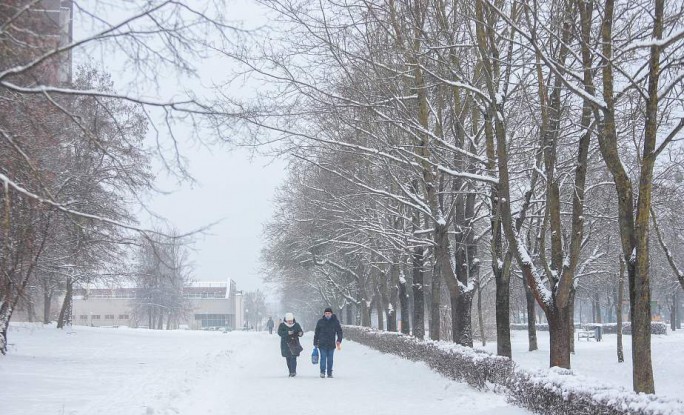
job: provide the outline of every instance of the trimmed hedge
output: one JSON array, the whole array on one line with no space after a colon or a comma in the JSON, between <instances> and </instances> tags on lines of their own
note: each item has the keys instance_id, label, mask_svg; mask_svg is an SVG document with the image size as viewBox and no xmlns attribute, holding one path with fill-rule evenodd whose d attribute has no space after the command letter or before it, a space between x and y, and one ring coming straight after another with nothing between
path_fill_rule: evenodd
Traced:
<instances>
[{"instance_id":1,"label":"trimmed hedge","mask_svg":"<svg viewBox=\"0 0 684 415\"><path fill-rule=\"evenodd\" d=\"M617 332L617 323L598 324L594 323L588 323L583 325L583 329L592 330L597 327L602 327L603 333L616 334ZM662 322L651 322L651 334L656 335L667 335L668 325ZM626 321L623 325L623 334L631 335L631 323Z\"/></svg>"},{"instance_id":2,"label":"trimmed hedge","mask_svg":"<svg viewBox=\"0 0 684 415\"><path fill-rule=\"evenodd\" d=\"M356 326L344 326L345 338L354 341L385 353L393 354L414 361L421 361L437 372L451 379L464 382L478 389L492 389L496 392L505 394L512 403L540 414L563 415L569 414L590 415L598 414L613 415L641 414L648 415L667 415L684 414L684 400L670 400L653 395L638 394L620 387L608 386L590 378L575 376L571 370L552 368L548 370L526 371L516 367L515 363L507 358L493 355L484 351L460 346L453 343L427 340L422 341L404 334L384 332Z\"/></svg>"},{"instance_id":3,"label":"trimmed hedge","mask_svg":"<svg viewBox=\"0 0 684 415\"><path fill-rule=\"evenodd\" d=\"M605 324L589 323L583 324L575 324L575 329L581 329L591 330L600 325L603 329L603 334L617 334L617 323L607 323ZM651 334L658 335L667 335L668 325L662 322L651 322ZM528 328L527 324L511 324L511 330L527 330ZM631 322L623 322L623 334L627 334L631 335ZM536 327L537 331L549 331L548 324L537 324Z\"/></svg>"},{"instance_id":4,"label":"trimmed hedge","mask_svg":"<svg viewBox=\"0 0 684 415\"><path fill-rule=\"evenodd\" d=\"M502 384L514 374L514 364L509 358L494 356L484 351L451 344L452 350L445 350L439 347L437 342L416 340L418 339L398 333L385 332L354 326L344 326L344 337L385 353L397 355L408 360L425 362L429 367L449 378L465 382L478 389L483 389L489 384Z\"/></svg>"}]
</instances>

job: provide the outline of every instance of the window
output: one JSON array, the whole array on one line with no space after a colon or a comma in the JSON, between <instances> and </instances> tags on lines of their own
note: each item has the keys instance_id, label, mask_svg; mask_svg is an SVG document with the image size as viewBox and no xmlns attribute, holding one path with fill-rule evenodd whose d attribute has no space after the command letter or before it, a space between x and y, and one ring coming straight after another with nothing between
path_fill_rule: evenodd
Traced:
<instances>
[{"instance_id":1,"label":"window","mask_svg":"<svg viewBox=\"0 0 684 415\"><path fill-rule=\"evenodd\" d=\"M231 316L227 314L195 314L195 321L201 321L201 327L225 327L231 320L230 318Z\"/></svg>"},{"instance_id":2,"label":"window","mask_svg":"<svg viewBox=\"0 0 684 415\"><path fill-rule=\"evenodd\" d=\"M93 320L99 320L101 316L99 315L92 315L91 318Z\"/></svg>"},{"instance_id":3,"label":"window","mask_svg":"<svg viewBox=\"0 0 684 415\"><path fill-rule=\"evenodd\" d=\"M105 314L105 319L108 320L112 320L114 319L114 315L110 314L106 315Z\"/></svg>"},{"instance_id":4,"label":"window","mask_svg":"<svg viewBox=\"0 0 684 415\"><path fill-rule=\"evenodd\" d=\"M119 320L127 320L129 319L129 315L125 314L120 314L119 316Z\"/></svg>"},{"instance_id":5,"label":"window","mask_svg":"<svg viewBox=\"0 0 684 415\"><path fill-rule=\"evenodd\" d=\"M88 315L81 315L79 316L80 320L86 320L88 319Z\"/></svg>"}]
</instances>

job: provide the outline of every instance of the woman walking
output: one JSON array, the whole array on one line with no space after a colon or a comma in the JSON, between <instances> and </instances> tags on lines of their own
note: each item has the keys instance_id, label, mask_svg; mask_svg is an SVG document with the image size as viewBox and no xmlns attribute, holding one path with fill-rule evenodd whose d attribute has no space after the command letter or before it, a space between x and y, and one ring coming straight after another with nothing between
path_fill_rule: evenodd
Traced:
<instances>
[{"instance_id":1,"label":"woman walking","mask_svg":"<svg viewBox=\"0 0 684 415\"><path fill-rule=\"evenodd\" d=\"M290 378L296 376L297 358L303 349L298 338L304 334L300 325L295 321L293 313L286 313L284 320L278 327L278 334L281 338L281 355L286 358Z\"/></svg>"}]
</instances>

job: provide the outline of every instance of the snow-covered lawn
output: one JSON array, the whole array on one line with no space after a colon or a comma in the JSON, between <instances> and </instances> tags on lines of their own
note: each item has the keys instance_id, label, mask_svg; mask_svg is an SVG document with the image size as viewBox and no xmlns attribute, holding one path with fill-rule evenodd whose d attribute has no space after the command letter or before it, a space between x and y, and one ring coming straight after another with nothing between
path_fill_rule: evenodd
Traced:
<instances>
[{"instance_id":1,"label":"snow-covered lawn","mask_svg":"<svg viewBox=\"0 0 684 415\"><path fill-rule=\"evenodd\" d=\"M284 359L280 357L278 336L260 332L237 332L163 331L78 327L65 331L39 325L13 324L9 331L9 355L0 358L0 377L4 380L0 392L0 415L203 415L207 414L264 415L270 414L383 415L458 413L510 415L529 414L524 410L509 406L501 395L477 391L463 384L449 380L433 372L424 365L383 354L352 342L344 342L342 350L335 354L335 379L319 379L317 367L309 363L311 332L304 335L305 354L300 358L297 378L288 378Z\"/></svg>"},{"instance_id":2,"label":"snow-covered lawn","mask_svg":"<svg viewBox=\"0 0 684 415\"><path fill-rule=\"evenodd\" d=\"M627 335L623 336L624 356L624 363L617 363L616 340L616 334L604 334L601 342L596 342L592 339L588 341L584 339L575 342L575 354L571 356L571 366L575 374L597 379L605 383L623 386L628 390L632 390L631 336ZM653 335L652 340L652 359L654 372L656 395L682 399L682 377L684 373L684 330L678 330L664 335ZM536 369L547 368L549 363L549 332L538 332L538 342L539 350L532 352L528 351L527 331L512 330L512 352L514 361L521 367L527 369ZM496 342L490 342L483 348L492 353L496 353ZM475 347L482 348L481 343Z\"/></svg>"}]
</instances>

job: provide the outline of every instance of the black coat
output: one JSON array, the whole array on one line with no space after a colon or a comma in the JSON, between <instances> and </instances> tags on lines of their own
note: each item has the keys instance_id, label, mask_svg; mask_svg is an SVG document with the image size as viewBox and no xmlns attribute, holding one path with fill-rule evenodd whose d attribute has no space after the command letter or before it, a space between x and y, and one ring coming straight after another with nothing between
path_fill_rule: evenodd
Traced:
<instances>
[{"instance_id":1,"label":"black coat","mask_svg":"<svg viewBox=\"0 0 684 415\"><path fill-rule=\"evenodd\" d=\"M315 329L314 340L313 342L316 347L327 349L334 349L336 341L341 343L343 335L341 325L335 314L334 313L330 319L322 318L318 321Z\"/></svg>"},{"instance_id":2,"label":"black coat","mask_svg":"<svg viewBox=\"0 0 684 415\"><path fill-rule=\"evenodd\" d=\"M281 338L281 355L284 357L298 357L302 349L301 345L298 338L304 335L301 326L295 321L293 327L288 327L284 322L279 325L278 330L278 334ZM293 332L293 334L288 334L289 330Z\"/></svg>"}]
</instances>

